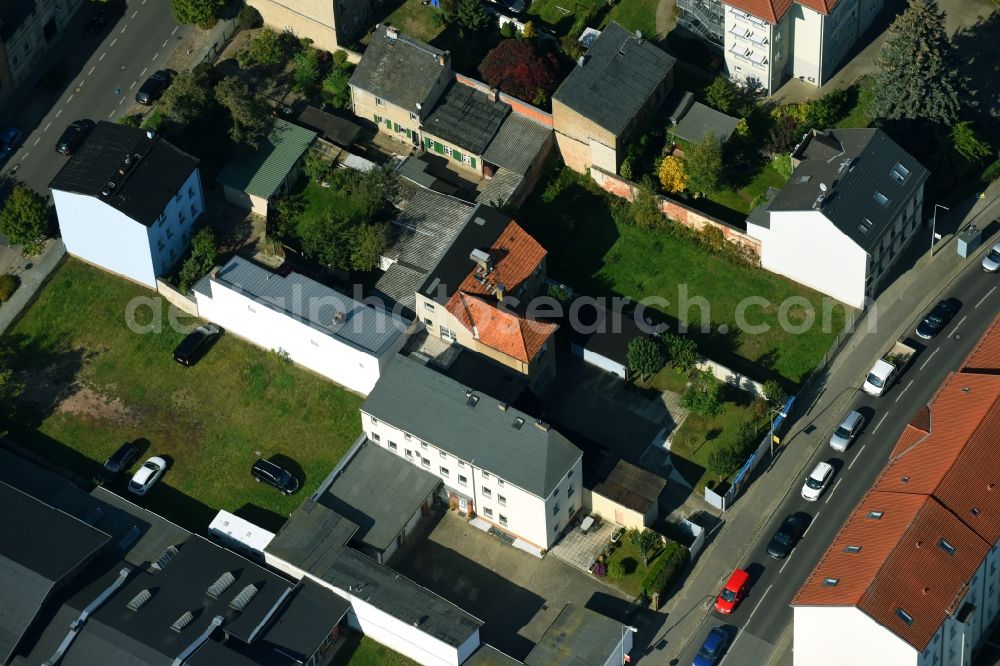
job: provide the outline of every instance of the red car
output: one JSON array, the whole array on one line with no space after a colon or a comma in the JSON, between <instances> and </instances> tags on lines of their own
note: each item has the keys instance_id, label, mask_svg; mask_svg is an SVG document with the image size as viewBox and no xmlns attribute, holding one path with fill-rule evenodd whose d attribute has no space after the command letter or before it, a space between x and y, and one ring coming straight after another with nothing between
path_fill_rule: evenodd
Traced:
<instances>
[{"instance_id":1,"label":"red car","mask_svg":"<svg viewBox=\"0 0 1000 666\"><path fill-rule=\"evenodd\" d=\"M733 612L739 604L747 595L750 585L750 576L748 572L737 568L731 575L729 579L715 601L715 610L722 614L729 614Z\"/></svg>"}]
</instances>

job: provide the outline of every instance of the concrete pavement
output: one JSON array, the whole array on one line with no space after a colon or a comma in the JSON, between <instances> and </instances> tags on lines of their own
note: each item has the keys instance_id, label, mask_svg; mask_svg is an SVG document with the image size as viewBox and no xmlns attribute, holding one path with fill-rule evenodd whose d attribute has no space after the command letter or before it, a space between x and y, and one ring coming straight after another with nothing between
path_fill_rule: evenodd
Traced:
<instances>
[{"instance_id":1,"label":"concrete pavement","mask_svg":"<svg viewBox=\"0 0 1000 666\"><path fill-rule=\"evenodd\" d=\"M724 516L724 523L699 558L681 590L668 601L664 609L669 614L663 630L651 643L657 647L646 656L648 663L675 663L704 619L724 577L743 561L758 540L791 487L798 484L822 443L820 437L808 437L812 429L825 431L834 427L843 410L856 393L858 382L889 341L909 328L914 318L922 314L942 289L973 260L958 257L950 236L939 242L934 258L926 254L882 293L876 301L877 318L866 318L833 360L824 378L816 377L799 394L799 408L782 453L769 471L761 474L746 492ZM960 224L949 225L958 229L974 219L982 229L1000 214L1000 182L987 189L985 198L976 202ZM939 214L939 225L944 226L945 217ZM869 331L869 323L877 323L875 331Z\"/></svg>"}]
</instances>

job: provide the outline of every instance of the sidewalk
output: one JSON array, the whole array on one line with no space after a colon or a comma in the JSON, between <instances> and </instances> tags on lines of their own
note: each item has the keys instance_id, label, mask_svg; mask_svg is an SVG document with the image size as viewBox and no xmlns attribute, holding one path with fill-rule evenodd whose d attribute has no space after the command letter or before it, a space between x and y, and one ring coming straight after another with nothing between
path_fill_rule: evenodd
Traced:
<instances>
[{"instance_id":1,"label":"sidewalk","mask_svg":"<svg viewBox=\"0 0 1000 666\"><path fill-rule=\"evenodd\" d=\"M749 488L723 516L724 522L696 563L682 588L664 606L668 618L661 633L650 644L660 646L646 658L657 663L674 663L703 618L726 573L737 567L790 490L789 479L801 478L817 448L823 445L821 434L830 431L854 395L860 379L888 341L902 334L970 262L979 260L983 247L972 257L964 259L957 255L954 236L940 240L933 258L927 253L877 298L875 311L863 320L830 365L825 382L818 378L807 383L797 398L800 410L808 404L806 411L797 411L783 451L770 470L762 471ZM972 220L982 229L1000 214L1000 182L994 182L959 225L951 225L962 229ZM786 640L782 640L771 661L780 658ZM816 426L812 435L805 432L806 426ZM869 335L869 325L873 323L878 325ZM995 238L988 238L984 244L997 242ZM786 631L786 638L790 642L792 632Z\"/></svg>"}]
</instances>

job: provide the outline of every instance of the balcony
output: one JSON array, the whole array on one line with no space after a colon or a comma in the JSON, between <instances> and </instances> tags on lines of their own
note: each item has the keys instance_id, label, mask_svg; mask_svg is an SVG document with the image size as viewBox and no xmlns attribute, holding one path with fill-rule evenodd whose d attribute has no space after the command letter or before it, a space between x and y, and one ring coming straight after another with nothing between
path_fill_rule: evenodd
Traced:
<instances>
[{"instance_id":1,"label":"balcony","mask_svg":"<svg viewBox=\"0 0 1000 666\"><path fill-rule=\"evenodd\" d=\"M727 32L739 40L744 40L758 46L766 46L769 42L766 32L762 33L751 29L746 29L740 26L735 26Z\"/></svg>"},{"instance_id":2,"label":"balcony","mask_svg":"<svg viewBox=\"0 0 1000 666\"><path fill-rule=\"evenodd\" d=\"M754 16L748 13L733 7L729 7L730 14L739 21L763 28L767 28L769 24L765 21Z\"/></svg>"},{"instance_id":3,"label":"balcony","mask_svg":"<svg viewBox=\"0 0 1000 666\"><path fill-rule=\"evenodd\" d=\"M738 44L734 44L728 51L732 55L741 60L749 63L758 68L766 67L768 63L766 50L759 52L751 48L748 48Z\"/></svg>"}]
</instances>

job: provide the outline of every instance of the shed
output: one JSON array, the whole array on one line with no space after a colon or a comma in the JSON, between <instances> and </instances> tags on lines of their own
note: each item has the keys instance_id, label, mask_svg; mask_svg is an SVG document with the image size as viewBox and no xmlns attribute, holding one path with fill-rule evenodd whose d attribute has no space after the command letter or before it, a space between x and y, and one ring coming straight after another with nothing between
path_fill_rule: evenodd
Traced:
<instances>
[{"instance_id":1,"label":"shed","mask_svg":"<svg viewBox=\"0 0 1000 666\"><path fill-rule=\"evenodd\" d=\"M312 106L308 106L296 117L296 124L313 131L323 139L342 147L346 148L352 145L361 131L361 127L355 123Z\"/></svg>"},{"instance_id":2,"label":"shed","mask_svg":"<svg viewBox=\"0 0 1000 666\"><path fill-rule=\"evenodd\" d=\"M658 517L659 497L667 483L664 478L642 469L615 456L608 454L597 465L584 469L584 507L624 527L641 529L652 525Z\"/></svg>"},{"instance_id":3,"label":"shed","mask_svg":"<svg viewBox=\"0 0 1000 666\"><path fill-rule=\"evenodd\" d=\"M316 136L316 132L276 118L273 126L258 148L241 150L231 158L216 179L223 187L225 197L227 201L259 215L266 216L270 199L287 191L297 175L300 160Z\"/></svg>"},{"instance_id":4,"label":"shed","mask_svg":"<svg viewBox=\"0 0 1000 666\"><path fill-rule=\"evenodd\" d=\"M672 126L668 131L681 139L692 143L696 143L704 139L705 135L710 133L721 142L727 141L738 125L739 119L720 112L696 101L693 94L689 92L677 91L666 103L665 107L672 110L668 113Z\"/></svg>"}]
</instances>

